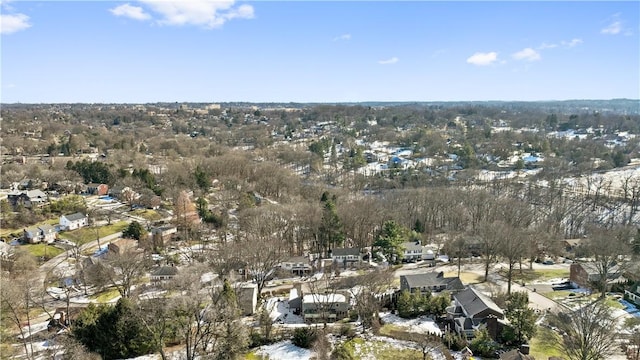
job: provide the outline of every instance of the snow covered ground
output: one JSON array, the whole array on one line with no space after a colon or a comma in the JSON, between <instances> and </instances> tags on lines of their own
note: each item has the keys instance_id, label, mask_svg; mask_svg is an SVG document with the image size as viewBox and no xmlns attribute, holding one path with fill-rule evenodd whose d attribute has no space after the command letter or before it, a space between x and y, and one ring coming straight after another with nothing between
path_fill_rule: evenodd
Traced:
<instances>
[{"instance_id":1,"label":"snow covered ground","mask_svg":"<svg viewBox=\"0 0 640 360\"><path fill-rule=\"evenodd\" d=\"M295 324L299 324L303 325L304 321L302 317L293 313L292 309L289 308L287 299L282 297L273 297L275 298L270 298L264 303L265 308L269 310L271 318L278 323L291 325Z\"/></svg>"},{"instance_id":2,"label":"snow covered ground","mask_svg":"<svg viewBox=\"0 0 640 360\"><path fill-rule=\"evenodd\" d=\"M418 318L412 319L404 319L390 313L380 313L381 318L385 323L394 325L405 329L410 332L426 334L429 333L441 336L442 333L435 321L430 318L423 316Z\"/></svg>"},{"instance_id":3,"label":"snow covered ground","mask_svg":"<svg viewBox=\"0 0 640 360\"><path fill-rule=\"evenodd\" d=\"M311 350L300 348L292 344L291 341L285 341L263 346L261 346L256 352L257 355L267 355L270 359L287 360L307 360L311 358L314 354Z\"/></svg>"}]
</instances>

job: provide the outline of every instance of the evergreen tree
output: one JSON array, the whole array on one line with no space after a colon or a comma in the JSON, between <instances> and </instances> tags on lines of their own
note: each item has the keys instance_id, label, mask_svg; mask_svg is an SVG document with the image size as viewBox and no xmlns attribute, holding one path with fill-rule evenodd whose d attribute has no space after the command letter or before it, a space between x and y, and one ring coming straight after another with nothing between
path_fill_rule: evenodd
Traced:
<instances>
[{"instance_id":1,"label":"evergreen tree","mask_svg":"<svg viewBox=\"0 0 640 360\"><path fill-rule=\"evenodd\" d=\"M505 315L513 327L516 333L517 340L520 344L526 339L530 339L536 333L536 326L535 322L537 318L533 310L528 306L529 302L528 295L526 292L515 292L510 294L505 311Z\"/></svg>"}]
</instances>

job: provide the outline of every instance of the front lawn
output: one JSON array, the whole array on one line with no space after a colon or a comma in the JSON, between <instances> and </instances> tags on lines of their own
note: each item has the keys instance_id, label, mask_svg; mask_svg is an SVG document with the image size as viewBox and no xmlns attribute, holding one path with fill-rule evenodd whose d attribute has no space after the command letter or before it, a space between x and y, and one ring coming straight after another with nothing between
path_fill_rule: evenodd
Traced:
<instances>
[{"instance_id":1,"label":"front lawn","mask_svg":"<svg viewBox=\"0 0 640 360\"><path fill-rule=\"evenodd\" d=\"M553 279L564 278L569 278L569 269L534 269L532 270L523 268L521 272L519 268L514 268L513 273L513 281L519 283L523 282L528 283L546 281ZM499 274L504 277L508 276L506 268L502 268L504 269L499 270Z\"/></svg>"},{"instance_id":2,"label":"front lawn","mask_svg":"<svg viewBox=\"0 0 640 360\"><path fill-rule=\"evenodd\" d=\"M461 280L463 284L473 284L480 283L484 281L484 276L475 273L467 272L460 272L460 280ZM458 276L458 275L457 271L451 271L453 272L448 272L443 275L446 277L453 277Z\"/></svg>"},{"instance_id":3,"label":"front lawn","mask_svg":"<svg viewBox=\"0 0 640 360\"><path fill-rule=\"evenodd\" d=\"M106 303L112 300L113 300L120 295L117 289L113 288L111 288L99 293L90 296L90 299L94 300L99 303Z\"/></svg>"},{"instance_id":4,"label":"front lawn","mask_svg":"<svg viewBox=\"0 0 640 360\"><path fill-rule=\"evenodd\" d=\"M43 257L45 261L50 259L64 252L65 251L61 249L52 245L48 245L43 243L39 243L37 244L28 244L20 245L23 247L33 255L39 259Z\"/></svg>"},{"instance_id":5,"label":"front lawn","mask_svg":"<svg viewBox=\"0 0 640 360\"><path fill-rule=\"evenodd\" d=\"M138 210L131 211L130 214L134 216L141 217L147 220L151 221L155 221L159 220L163 218L161 214L160 215L157 211L150 209L136 209Z\"/></svg>"},{"instance_id":6,"label":"front lawn","mask_svg":"<svg viewBox=\"0 0 640 360\"><path fill-rule=\"evenodd\" d=\"M123 231L129 224L125 221L121 221L108 225L96 228L92 227L87 227L71 231L62 232L58 234L59 237L65 239L69 240L79 245L82 245L95 240L99 237L104 237L119 232Z\"/></svg>"},{"instance_id":7,"label":"front lawn","mask_svg":"<svg viewBox=\"0 0 640 360\"><path fill-rule=\"evenodd\" d=\"M558 345L560 344L560 336L552 330L546 327L538 326L536 334L530 341L530 354L537 359L547 359L550 357L561 357L563 356Z\"/></svg>"}]
</instances>

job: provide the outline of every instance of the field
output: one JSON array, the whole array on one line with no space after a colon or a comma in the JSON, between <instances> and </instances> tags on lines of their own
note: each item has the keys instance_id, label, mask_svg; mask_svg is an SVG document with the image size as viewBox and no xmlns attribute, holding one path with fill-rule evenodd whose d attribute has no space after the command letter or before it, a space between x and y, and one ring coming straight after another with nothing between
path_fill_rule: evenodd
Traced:
<instances>
[{"instance_id":1,"label":"field","mask_svg":"<svg viewBox=\"0 0 640 360\"><path fill-rule=\"evenodd\" d=\"M162 219L162 215L157 212L157 211L150 209L139 209L132 211L130 214L134 216L141 217L147 220L152 221L156 221Z\"/></svg>"},{"instance_id":2,"label":"field","mask_svg":"<svg viewBox=\"0 0 640 360\"><path fill-rule=\"evenodd\" d=\"M530 340L531 350L531 355L537 359L547 359L550 357L562 357L562 354L557 346L560 340L560 336L550 329L545 327L539 326L537 329L536 335Z\"/></svg>"},{"instance_id":3,"label":"field","mask_svg":"<svg viewBox=\"0 0 640 360\"><path fill-rule=\"evenodd\" d=\"M469 272L460 272L460 280L465 284L474 284L483 282L484 278L483 276L475 273ZM451 271L453 272L448 272L443 275L446 277L453 277L458 276L458 275L457 271Z\"/></svg>"},{"instance_id":4,"label":"field","mask_svg":"<svg viewBox=\"0 0 640 360\"><path fill-rule=\"evenodd\" d=\"M26 244L21 246L30 252L34 256L38 258L44 258L48 260L64 252L64 250L54 246L41 243L36 244Z\"/></svg>"},{"instance_id":5,"label":"field","mask_svg":"<svg viewBox=\"0 0 640 360\"><path fill-rule=\"evenodd\" d=\"M521 272L519 268L515 268L513 271L513 280L520 283L524 281L526 283L547 281L552 279L565 278L569 278L569 269L534 269L532 270L523 268ZM507 273L506 269L501 269L499 272L501 276L507 277Z\"/></svg>"},{"instance_id":6,"label":"field","mask_svg":"<svg viewBox=\"0 0 640 360\"><path fill-rule=\"evenodd\" d=\"M82 245L94 240L95 240L99 237L104 237L119 232L123 231L128 225L128 223L124 221L120 221L109 225L96 228L88 227L66 232L62 232L58 234L59 237L65 239L69 240L79 245Z\"/></svg>"}]
</instances>

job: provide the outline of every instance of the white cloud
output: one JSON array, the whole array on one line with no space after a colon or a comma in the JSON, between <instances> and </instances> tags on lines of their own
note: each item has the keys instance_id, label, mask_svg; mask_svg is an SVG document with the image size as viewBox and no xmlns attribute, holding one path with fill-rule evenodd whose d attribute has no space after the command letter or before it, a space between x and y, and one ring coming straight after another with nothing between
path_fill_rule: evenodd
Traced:
<instances>
[{"instance_id":1,"label":"white cloud","mask_svg":"<svg viewBox=\"0 0 640 360\"><path fill-rule=\"evenodd\" d=\"M126 17L137 20L143 21L151 19L151 15L145 12L142 7L133 6L127 3L122 5L121 5L109 10L113 15Z\"/></svg>"},{"instance_id":2,"label":"white cloud","mask_svg":"<svg viewBox=\"0 0 640 360\"><path fill-rule=\"evenodd\" d=\"M392 58L384 60L379 60L378 63L379 64L383 65L394 64L398 62L399 62L399 58L395 57L392 57Z\"/></svg>"},{"instance_id":3,"label":"white cloud","mask_svg":"<svg viewBox=\"0 0 640 360\"><path fill-rule=\"evenodd\" d=\"M466 61L467 63L479 66L485 66L490 65L498 60L498 52L489 52L487 53L477 52L469 57Z\"/></svg>"},{"instance_id":4,"label":"white cloud","mask_svg":"<svg viewBox=\"0 0 640 360\"><path fill-rule=\"evenodd\" d=\"M564 46L571 48L583 43L583 40L578 38L575 38L569 41L563 41L560 43Z\"/></svg>"},{"instance_id":5,"label":"white cloud","mask_svg":"<svg viewBox=\"0 0 640 360\"><path fill-rule=\"evenodd\" d=\"M172 25L177 26L190 25L199 26L207 28L216 28L222 26L226 21L238 18L249 19L254 17L254 10L252 6L246 4L236 7L232 6L236 2L232 0L224 1L194 0L184 1L166 1L144 0L142 2L155 12L159 14L162 18L157 22L162 25Z\"/></svg>"},{"instance_id":6,"label":"white cloud","mask_svg":"<svg viewBox=\"0 0 640 360\"><path fill-rule=\"evenodd\" d=\"M513 54L512 55L513 58L517 60L533 61L537 61L541 59L541 55L535 50L531 48L526 48L522 50Z\"/></svg>"},{"instance_id":7,"label":"white cloud","mask_svg":"<svg viewBox=\"0 0 640 360\"><path fill-rule=\"evenodd\" d=\"M24 30L32 26L29 22L29 17L26 15L18 13L19 14L4 14L0 15L0 34L9 34Z\"/></svg>"},{"instance_id":8,"label":"white cloud","mask_svg":"<svg viewBox=\"0 0 640 360\"><path fill-rule=\"evenodd\" d=\"M600 30L602 34L614 35L619 34L622 30L622 22L618 20L616 20L609 25Z\"/></svg>"},{"instance_id":9,"label":"white cloud","mask_svg":"<svg viewBox=\"0 0 640 360\"><path fill-rule=\"evenodd\" d=\"M333 41L343 40L346 41L351 39L351 34L346 33L348 34L343 34L334 38Z\"/></svg>"},{"instance_id":10,"label":"white cloud","mask_svg":"<svg viewBox=\"0 0 640 360\"><path fill-rule=\"evenodd\" d=\"M552 43L543 43L537 48L540 50L556 48L558 47L558 44Z\"/></svg>"}]
</instances>

